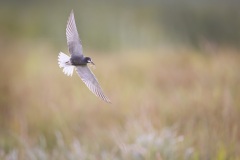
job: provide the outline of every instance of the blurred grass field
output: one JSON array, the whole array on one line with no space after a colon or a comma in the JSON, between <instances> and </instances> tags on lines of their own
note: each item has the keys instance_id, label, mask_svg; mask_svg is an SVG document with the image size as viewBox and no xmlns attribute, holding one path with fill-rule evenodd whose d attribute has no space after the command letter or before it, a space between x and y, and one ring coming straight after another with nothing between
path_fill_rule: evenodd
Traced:
<instances>
[{"instance_id":1,"label":"blurred grass field","mask_svg":"<svg viewBox=\"0 0 240 160\"><path fill-rule=\"evenodd\" d=\"M78 0L74 1L58 0L47 1L27 0L12 0L6 1L0 0L0 134L0 160L126 160L240 160L240 29L240 18L239 1L233 0L214 0L210 1L200 0L115 0ZM68 54L65 36L65 29L68 16L73 8L77 26L82 41L85 55L91 57L96 65L96 69L92 69L99 81L105 93L111 99L112 104L105 103L92 94L76 74L68 78L57 65L57 56L60 51Z\"/></svg>"},{"instance_id":2,"label":"blurred grass field","mask_svg":"<svg viewBox=\"0 0 240 160\"><path fill-rule=\"evenodd\" d=\"M220 49L211 54L203 51L198 51L188 48L144 50L136 50L107 54L91 51L85 51L85 55L91 56L97 67L93 70L106 94L110 97L112 104L107 104L96 97L90 92L75 73L71 78L64 75L58 66L57 61L58 50L46 43L33 43L21 41L21 43L13 43L9 46L5 46L0 58L1 65L0 70L1 77L0 86L0 159L83 159L96 160L147 159L151 160L212 159L222 160L227 159L240 159L240 76L240 55L238 50L226 49Z\"/></svg>"}]
</instances>

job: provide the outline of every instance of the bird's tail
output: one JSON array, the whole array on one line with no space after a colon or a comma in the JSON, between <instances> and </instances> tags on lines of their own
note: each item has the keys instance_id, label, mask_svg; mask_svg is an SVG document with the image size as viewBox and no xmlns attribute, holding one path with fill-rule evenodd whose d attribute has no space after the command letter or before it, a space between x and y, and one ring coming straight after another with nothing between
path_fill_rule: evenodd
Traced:
<instances>
[{"instance_id":1,"label":"bird's tail","mask_svg":"<svg viewBox=\"0 0 240 160\"><path fill-rule=\"evenodd\" d=\"M71 65L70 62L70 57L67 55L61 52L60 52L58 56L58 63L60 68L63 68L64 75L65 74L68 76L72 76L74 68L75 67Z\"/></svg>"}]
</instances>

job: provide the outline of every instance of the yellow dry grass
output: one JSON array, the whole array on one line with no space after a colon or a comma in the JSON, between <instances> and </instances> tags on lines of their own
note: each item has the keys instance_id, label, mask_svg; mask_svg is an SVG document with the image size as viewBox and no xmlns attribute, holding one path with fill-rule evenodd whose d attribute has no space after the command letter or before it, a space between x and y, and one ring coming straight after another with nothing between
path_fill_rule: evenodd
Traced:
<instances>
[{"instance_id":1,"label":"yellow dry grass","mask_svg":"<svg viewBox=\"0 0 240 160\"><path fill-rule=\"evenodd\" d=\"M228 49L219 50L216 54L206 54L190 49L155 50L141 51L129 51L107 54L95 52L86 52L85 54L91 57L96 64L97 69L93 70L106 94L111 99L112 104L107 104L96 97L88 90L75 73L71 78L64 75L57 65L57 57L58 51L45 44L35 44L27 45L23 43L8 47L1 51L0 60L0 72L1 76L0 87L0 157L3 159L15 156L16 159L29 159L33 158L44 159L79 159L220 159L240 159L240 54L235 51Z\"/></svg>"}]
</instances>

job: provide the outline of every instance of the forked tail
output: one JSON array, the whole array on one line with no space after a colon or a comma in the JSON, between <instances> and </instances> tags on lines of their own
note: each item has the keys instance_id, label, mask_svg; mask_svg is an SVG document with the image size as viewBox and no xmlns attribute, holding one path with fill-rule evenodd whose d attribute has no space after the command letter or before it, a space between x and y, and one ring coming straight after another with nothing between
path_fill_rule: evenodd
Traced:
<instances>
[{"instance_id":1,"label":"forked tail","mask_svg":"<svg viewBox=\"0 0 240 160\"><path fill-rule=\"evenodd\" d=\"M63 68L64 75L65 74L68 76L72 76L74 68L75 67L71 65L70 62L70 57L67 55L61 52L60 52L58 56L58 63L60 68Z\"/></svg>"}]
</instances>

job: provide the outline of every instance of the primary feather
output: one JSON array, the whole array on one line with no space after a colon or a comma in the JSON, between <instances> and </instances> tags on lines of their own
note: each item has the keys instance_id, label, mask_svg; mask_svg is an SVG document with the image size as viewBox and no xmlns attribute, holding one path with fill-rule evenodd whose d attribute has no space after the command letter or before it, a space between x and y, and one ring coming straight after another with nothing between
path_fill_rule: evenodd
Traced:
<instances>
[{"instance_id":1,"label":"primary feather","mask_svg":"<svg viewBox=\"0 0 240 160\"><path fill-rule=\"evenodd\" d=\"M69 17L66 29L66 34L67 42L70 54L75 54L83 56L82 50L82 46L81 41L79 37L75 21L73 10L72 10Z\"/></svg>"},{"instance_id":2,"label":"primary feather","mask_svg":"<svg viewBox=\"0 0 240 160\"><path fill-rule=\"evenodd\" d=\"M83 66L76 66L76 70L78 74L82 80L86 85L89 89L91 91L98 97L109 103L110 103L110 102L109 98L105 96L97 80L94 75L88 67L87 65Z\"/></svg>"}]
</instances>

